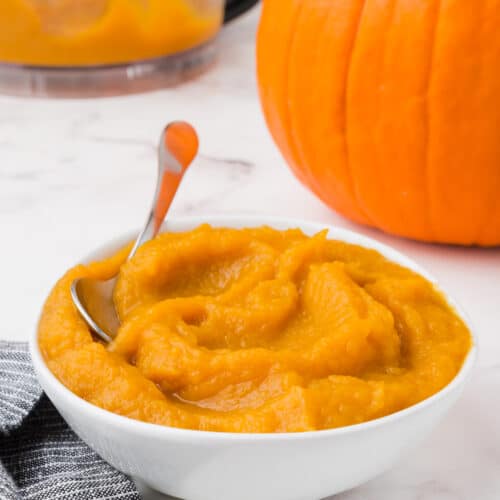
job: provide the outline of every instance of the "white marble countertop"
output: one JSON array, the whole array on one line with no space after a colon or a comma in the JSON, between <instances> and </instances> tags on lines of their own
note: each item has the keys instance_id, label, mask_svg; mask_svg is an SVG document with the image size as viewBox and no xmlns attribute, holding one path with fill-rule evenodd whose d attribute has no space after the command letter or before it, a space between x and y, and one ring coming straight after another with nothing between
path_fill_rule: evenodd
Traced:
<instances>
[{"instance_id":1,"label":"white marble countertop","mask_svg":"<svg viewBox=\"0 0 500 500\"><path fill-rule=\"evenodd\" d=\"M81 256L108 239L142 225L155 179L155 142L164 123L177 118L190 120L200 132L201 154L178 195L172 210L175 214L249 213L295 216L354 229L396 247L427 267L467 310L477 329L481 349L474 375L461 400L435 432L413 453L384 475L359 488L336 497L342 500L495 500L500 499L500 271L500 249L484 250L426 245L395 238L350 223L333 213L301 186L290 173L266 131L257 98L254 73L254 33L259 11L255 10L226 28L221 38L222 51L218 65L200 78L175 89L135 96L90 100L47 100L0 98L0 227L3 235L0 263L0 300L3 326L0 335L2 339L26 340L35 326L42 301L55 280Z\"/></svg>"}]
</instances>

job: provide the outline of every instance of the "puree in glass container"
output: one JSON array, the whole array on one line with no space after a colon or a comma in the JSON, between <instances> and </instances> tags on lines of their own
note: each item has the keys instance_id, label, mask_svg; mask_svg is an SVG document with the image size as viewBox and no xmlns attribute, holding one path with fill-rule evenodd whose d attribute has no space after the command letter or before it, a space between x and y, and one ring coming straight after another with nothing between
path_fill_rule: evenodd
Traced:
<instances>
[{"instance_id":1,"label":"puree in glass container","mask_svg":"<svg viewBox=\"0 0 500 500\"><path fill-rule=\"evenodd\" d=\"M222 21L222 3L212 0L197 1L189 0L0 0L0 61L5 62L46 66L75 65L96 65L128 62L168 55L195 47L207 41L216 34Z\"/></svg>"},{"instance_id":2,"label":"puree in glass container","mask_svg":"<svg viewBox=\"0 0 500 500\"><path fill-rule=\"evenodd\" d=\"M46 362L56 377L74 393L95 405L127 417L163 425L202 430L255 433L309 431L357 424L406 408L441 390L457 374L472 343L467 327L428 280L388 260L375 251L338 241L328 240L326 230L308 238L299 229L280 231L265 227L239 230L219 229L204 225L186 233L165 233L142 246L132 260L125 262L129 247L104 261L74 267L56 284L45 304L39 326L39 344ZM76 278L86 276L105 279L120 271L114 298L122 324L115 341L107 347L94 339L72 303L69 284Z\"/></svg>"}]
</instances>

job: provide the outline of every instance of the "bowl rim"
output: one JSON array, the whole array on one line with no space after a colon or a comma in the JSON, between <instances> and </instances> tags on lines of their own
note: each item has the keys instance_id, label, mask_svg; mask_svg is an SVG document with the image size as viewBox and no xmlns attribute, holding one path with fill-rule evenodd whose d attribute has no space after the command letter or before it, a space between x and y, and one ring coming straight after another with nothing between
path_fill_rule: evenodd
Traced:
<instances>
[{"instance_id":1,"label":"bowl rim","mask_svg":"<svg viewBox=\"0 0 500 500\"><path fill-rule=\"evenodd\" d=\"M378 251L385 257L420 274L431 282L465 323L471 333L471 346L460 369L452 380L436 393L413 405L385 416L364 422L336 428L311 431L272 433L246 433L224 432L179 428L141 421L105 410L81 398L70 390L50 371L40 351L38 340L38 322L29 340L29 350L38 380L44 380L73 406L79 406L82 413L92 414L90 418L98 419L111 425L119 426L126 432L151 436L182 440L221 441L239 442L250 441L291 441L307 439L320 439L360 432L390 424L401 419L421 412L441 400L464 384L476 361L478 344L474 326L468 315L460 304L445 290L441 287L433 275L403 253L375 239L353 231L318 222L295 218L254 215L222 215L172 217L162 226L162 232L169 230L176 231L185 230L205 223L220 227L256 227L264 225L286 228L298 228L309 234L327 229L329 238L354 244ZM131 232L112 239L95 249L78 262L84 262L94 259L99 255L104 256L133 238L136 233Z\"/></svg>"}]
</instances>

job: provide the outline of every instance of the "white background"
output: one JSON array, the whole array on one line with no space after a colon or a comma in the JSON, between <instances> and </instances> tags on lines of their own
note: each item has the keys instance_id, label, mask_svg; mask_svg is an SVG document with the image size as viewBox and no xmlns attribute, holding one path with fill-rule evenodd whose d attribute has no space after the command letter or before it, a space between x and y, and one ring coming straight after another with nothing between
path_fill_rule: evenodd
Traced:
<instances>
[{"instance_id":1,"label":"white background","mask_svg":"<svg viewBox=\"0 0 500 500\"><path fill-rule=\"evenodd\" d=\"M500 249L471 249L420 244L392 237L351 224L324 206L294 179L270 139L259 108L254 77L254 38L258 9L226 27L221 38L221 54L218 66L200 78L175 89L129 97L77 101L0 98L0 227L2 234L0 256L0 309L2 316L0 339L27 340L36 323L41 304L54 281L79 258L112 237L139 227L145 218L156 175L155 143L164 124L176 118L191 121L199 131L202 151L171 208L176 215L196 214L239 213L295 216L353 229L396 247L427 268L470 314L479 336L479 360L472 380L459 404L425 443L388 473L362 487L336 497L340 500L498 500L500 489Z\"/></svg>"}]
</instances>

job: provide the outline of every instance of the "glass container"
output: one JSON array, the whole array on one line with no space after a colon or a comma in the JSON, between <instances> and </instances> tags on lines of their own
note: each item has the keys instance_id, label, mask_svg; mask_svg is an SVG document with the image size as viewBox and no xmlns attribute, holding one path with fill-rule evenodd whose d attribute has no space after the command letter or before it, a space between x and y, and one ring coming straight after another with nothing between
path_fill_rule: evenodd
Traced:
<instances>
[{"instance_id":1,"label":"glass container","mask_svg":"<svg viewBox=\"0 0 500 500\"><path fill-rule=\"evenodd\" d=\"M216 54L215 39L224 19L225 0L0 0L0 92L9 94L47 96L89 96L111 95L148 90L176 84L201 72L213 62Z\"/></svg>"}]
</instances>

